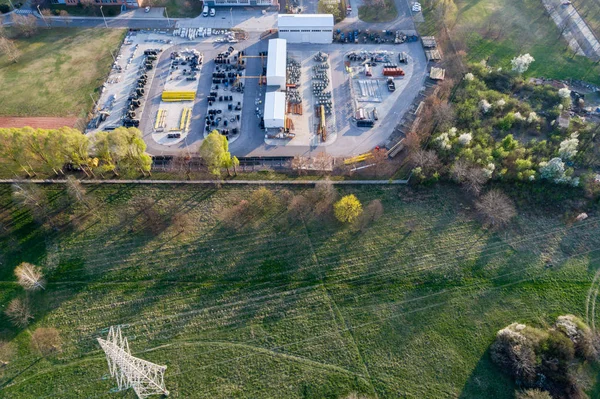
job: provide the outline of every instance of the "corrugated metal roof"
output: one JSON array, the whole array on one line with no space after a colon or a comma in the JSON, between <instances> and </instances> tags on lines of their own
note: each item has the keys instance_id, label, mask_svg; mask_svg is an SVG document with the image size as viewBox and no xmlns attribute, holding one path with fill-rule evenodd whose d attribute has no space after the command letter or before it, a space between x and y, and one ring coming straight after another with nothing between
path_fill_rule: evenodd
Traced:
<instances>
[{"instance_id":1,"label":"corrugated metal roof","mask_svg":"<svg viewBox=\"0 0 600 399\"><path fill-rule=\"evenodd\" d=\"M305 27L334 27L334 18L332 14L279 14L278 19L278 28Z\"/></svg>"},{"instance_id":2,"label":"corrugated metal roof","mask_svg":"<svg viewBox=\"0 0 600 399\"><path fill-rule=\"evenodd\" d=\"M283 122L285 114L285 93L281 92L267 92L265 98L264 117L265 121L268 120L277 120Z\"/></svg>"},{"instance_id":3,"label":"corrugated metal roof","mask_svg":"<svg viewBox=\"0 0 600 399\"><path fill-rule=\"evenodd\" d=\"M287 43L285 39L269 39L268 49L267 72L267 77L280 76L286 77L287 47Z\"/></svg>"}]
</instances>

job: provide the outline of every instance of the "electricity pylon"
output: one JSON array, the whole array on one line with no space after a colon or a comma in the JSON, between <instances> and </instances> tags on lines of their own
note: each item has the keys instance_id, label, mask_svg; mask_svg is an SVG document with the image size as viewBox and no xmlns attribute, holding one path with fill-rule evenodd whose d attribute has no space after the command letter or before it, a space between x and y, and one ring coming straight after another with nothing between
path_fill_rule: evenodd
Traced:
<instances>
[{"instance_id":1,"label":"electricity pylon","mask_svg":"<svg viewBox=\"0 0 600 399\"><path fill-rule=\"evenodd\" d=\"M129 347L127 339L122 337L120 327L113 327L111 326L106 340L101 338L97 338L100 345L106 354L109 368L112 377L116 378L119 390L132 388L140 399L146 398L151 395L159 394L168 395L169 393L166 389L164 383L164 373L167 367L158 365L132 356Z\"/></svg>"}]
</instances>

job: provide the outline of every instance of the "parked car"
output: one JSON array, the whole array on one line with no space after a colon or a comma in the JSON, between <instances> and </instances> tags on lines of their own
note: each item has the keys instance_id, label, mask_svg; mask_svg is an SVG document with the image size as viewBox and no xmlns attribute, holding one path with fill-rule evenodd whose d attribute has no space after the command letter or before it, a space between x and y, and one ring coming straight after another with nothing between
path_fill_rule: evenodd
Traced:
<instances>
[{"instance_id":1,"label":"parked car","mask_svg":"<svg viewBox=\"0 0 600 399\"><path fill-rule=\"evenodd\" d=\"M213 8L211 8L210 11L210 15L211 17L215 17L216 15L216 10Z\"/></svg>"}]
</instances>

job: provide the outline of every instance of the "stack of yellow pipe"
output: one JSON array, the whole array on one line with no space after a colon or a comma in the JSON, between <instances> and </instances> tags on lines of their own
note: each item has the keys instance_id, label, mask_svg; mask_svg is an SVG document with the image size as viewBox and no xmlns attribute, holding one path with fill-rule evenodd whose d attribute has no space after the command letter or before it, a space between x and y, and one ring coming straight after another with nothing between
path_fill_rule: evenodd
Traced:
<instances>
[{"instance_id":1,"label":"stack of yellow pipe","mask_svg":"<svg viewBox=\"0 0 600 399\"><path fill-rule=\"evenodd\" d=\"M195 99L195 91L164 91L162 94L162 101L168 102L187 101L191 101Z\"/></svg>"},{"instance_id":2,"label":"stack of yellow pipe","mask_svg":"<svg viewBox=\"0 0 600 399\"><path fill-rule=\"evenodd\" d=\"M157 115L154 128L156 131L156 129L164 127L164 123L166 118L167 111L164 109L159 109Z\"/></svg>"},{"instance_id":3,"label":"stack of yellow pipe","mask_svg":"<svg viewBox=\"0 0 600 399\"><path fill-rule=\"evenodd\" d=\"M191 108L184 108L182 112L180 121L179 130L184 131L190 130L189 129L189 128L191 121Z\"/></svg>"},{"instance_id":4,"label":"stack of yellow pipe","mask_svg":"<svg viewBox=\"0 0 600 399\"><path fill-rule=\"evenodd\" d=\"M348 165L351 164L360 162L365 160L371 157L373 155L370 153L365 153L354 157L348 158L344 160L344 164Z\"/></svg>"}]
</instances>

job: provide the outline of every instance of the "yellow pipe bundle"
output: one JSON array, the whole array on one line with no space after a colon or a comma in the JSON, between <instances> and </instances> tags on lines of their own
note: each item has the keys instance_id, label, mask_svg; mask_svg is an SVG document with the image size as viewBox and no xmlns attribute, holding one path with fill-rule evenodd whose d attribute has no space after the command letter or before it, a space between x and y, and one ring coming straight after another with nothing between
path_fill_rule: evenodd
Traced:
<instances>
[{"instance_id":1,"label":"yellow pipe bundle","mask_svg":"<svg viewBox=\"0 0 600 399\"><path fill-rule=\"evenodd\" d=\"M191 101L195 99L196 91L164 91L162 94L162 101L168 102L185 101Z\"/></svg>"}]
</instances>

